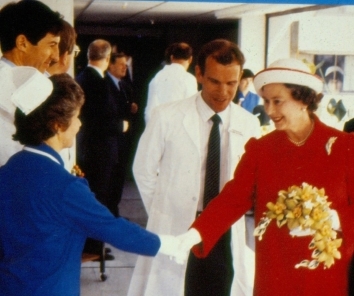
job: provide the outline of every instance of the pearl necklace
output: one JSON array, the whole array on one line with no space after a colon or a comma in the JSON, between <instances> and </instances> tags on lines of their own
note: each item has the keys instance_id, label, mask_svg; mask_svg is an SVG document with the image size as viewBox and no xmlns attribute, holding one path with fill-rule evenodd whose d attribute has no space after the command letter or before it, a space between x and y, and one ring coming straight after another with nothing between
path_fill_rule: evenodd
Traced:
<instances>
[{"instance_id":1,"label":"pearl necklace","mask_svg":"<svg viewBox=\"0 0 354 296\"><path fill-rule=\"evenodd\" d=\"M307 140L311 134L314 128L314 123L312 120L312 125L310 130L304 139L300 141L295 141L293 140L288 136L289 141L296 145L296 146L300 146L304 145Z\"/></svg>"}]
</instances>

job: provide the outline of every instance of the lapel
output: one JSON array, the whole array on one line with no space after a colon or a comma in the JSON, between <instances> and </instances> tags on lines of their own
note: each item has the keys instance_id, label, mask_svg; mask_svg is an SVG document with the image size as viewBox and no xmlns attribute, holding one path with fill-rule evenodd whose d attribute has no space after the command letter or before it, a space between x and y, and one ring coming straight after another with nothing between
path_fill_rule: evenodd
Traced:
<instances>
[{"instance_id":1,"label":"lapel","mask_svg":"<svg viewBox=\"0 0 354 296\"><path fill-rule=\"evenodd\" d=\"M199 155L200 153L200 134L199 119L199 115L196 106L196 100L197 96L193 96L191 99L185 100L183 106L181 106L181 110L184 114L183 121L183 125L186 132L194 144L198 152Z\"/></svg>"},{"instance_id":2,"label":"lapel","mask_svg":"<svg viewBox=\"0 0 354 296\"><path fill-rule=\"evenodd\" d=\"M231 113L229 131L228 129L229 135L229 176L232 177L234 172L234 170L244 152L244 146L248 139L247 135L244 131L246 130L247 126L246 122L247 120L243 115L243 113L239 106L231 102Z\"/></svg>"}]
</instances>

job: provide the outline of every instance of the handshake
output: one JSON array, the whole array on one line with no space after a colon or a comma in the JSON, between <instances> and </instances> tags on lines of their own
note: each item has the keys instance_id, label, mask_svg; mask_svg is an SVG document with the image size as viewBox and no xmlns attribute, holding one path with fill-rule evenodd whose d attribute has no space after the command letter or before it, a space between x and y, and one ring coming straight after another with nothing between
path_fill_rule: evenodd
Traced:
<instances>
[{"instance_id":1,"label":"handshake","mask_svg":"<svg viewBox=\"0 0 354 296\"><path fill-rule=\"evenodd\" d=\"M196 229L192 228L185 233L176 237L171 235L158 235L160 239L161 243L160 250L159 248L159 253L169 256L171 260L173 260L179 264L184 264L188 258L189 252L192 247L196 244L200 243L202 241L199 233Z\"/></svg>"}]
</instances>

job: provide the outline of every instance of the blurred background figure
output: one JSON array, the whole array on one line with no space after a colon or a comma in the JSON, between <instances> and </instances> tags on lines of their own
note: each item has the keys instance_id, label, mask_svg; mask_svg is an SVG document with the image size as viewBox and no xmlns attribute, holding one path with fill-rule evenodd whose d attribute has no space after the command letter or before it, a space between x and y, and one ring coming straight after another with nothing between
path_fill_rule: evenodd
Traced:
<instances>
[{"instance_id":1,"label":"blurred background figure","mask_svg":"<svg viewBox=\"0 0 354 296\"><path fill-rule=\"evenodd\" d=\"M116 131L112 125L111 118L106 115L111 112L107 103L107 98L106 83L104 79L104 72L108 68L111 51L111 47L110 43L102 39L97 39L90 43L87 53L88 63L86 68L77 75L76 80L83 90L85 95L85 103L82 108L80 118L82 122L82 127L77 137L77 163L83 171L91 189L95 193L96 197L103 205L107 206L110 194L109 189L110 176L111 174L110 151L106 150L111 140L111 135L116 136ZM91 239L88 239L84 249L84 253L95 254L102 254L102 243ZM113 260L115 257L105 252L105 260Z\"/></svg>"},{"instance_id":2,"label":"blurred background figure","mask_svg":"<svg viewBox=\"0 0 354 296\"><path fill-rule=\"evenodd\" d=\"M132 139L132 120L138 110L138 106L133 100L133 92L130 84L123 79L127 74L127 58L124 53L112 53L105 79L107 89L106 110L106 119L110 124L111 133L107 136L109 140L105 141L106 145L104 148L109 159L105 161L108 180L109 184L107 200L107 205L110 210L115 216L119 216L119 204L122 194L127 171L128 162L132 153L131 149Z\"/></svg>"},{"instance_id":3,"label":"blurred background figure","mask_svg":"<svg viewBox=\"0 0 354 296\"><path fill-rule=\"evenodd\" d=\"M53 61L47 71L50 75L64 73L66 73L72 65L73 57L75 57L79 54L80 50L78 46L76 45L76 41L77 35L75 30L69 22L63 20L63 28L60 33L59 52L59 57L57 61Z\"/></svg>"},{"instance_id":4,"label":"blurred background figure","mask_svg":"<svg viewBox=\"0 0 354 296\"><path fill-rule=\"evenodd\" d=\"M257 105L253 110L253 114L259 119L261 131L261 135L263 136L267 134L275 129L274 123L273 122L265 111L264 105Z\"/></svg>"},{"instance_id":5,"label":"blurred background figure","mask_svg":"<svg viewBox=\"0 0 354 296\"><path fill-rule=\"evenodd\" d=\"M148 122L154 108L162 104L183 99L194 95L198 90L197 82L195 77L187 71L193 59L193 49L186 43L174 43L166 49L165 59L168 63L154 77L149 84L147 103L145 110L145 122Z\"/></svg>"},{"instance_id":6,"label":"blurred background figure","mask_svg":"<svg viewBox=\"0 0 354 296\"><path fill-rule=\"evenodd\" d=\"M253 88L253 81L254 73L249 69L244 69L242 74L237 92L235 97L233 101L237 104L241 105L242 107L251 113L253 112L254 107L255 107L260 104L260 97L255 93L251 91Z\"/></svg>"}]
</instances>

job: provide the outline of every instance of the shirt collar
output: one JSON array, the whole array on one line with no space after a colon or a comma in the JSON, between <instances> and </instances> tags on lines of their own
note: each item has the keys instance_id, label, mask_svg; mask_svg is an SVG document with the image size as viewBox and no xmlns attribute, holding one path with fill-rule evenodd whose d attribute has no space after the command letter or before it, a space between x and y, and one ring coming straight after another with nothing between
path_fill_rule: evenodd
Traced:
<instances>
[{"instance_id":1,"label":"shirt collar","mask_svg":"<svg viewBox=\"0 0 354 296\"><path fill-rule=\"evenodd\" d=\"M108 76L112 79L116 86L117 85L118 87L118 84L120 80L121 79L119 79L111 74L108 70L107 72L106 72Z\"/></svg>"},{"instance_id":2,"label":"shirt collar","mask_svg":"<svg viewBox=\"0 0 354 296\"><path fill-rule=\"evenodd\" d=\"M16 65L11 61L2 56L1 59L1 60L7 64L12 67L16 67Z\"/></svg>"},{"instance_id":3,"label":"shirt collar","mask_svg":"<svg viewBox=\"0 0 354 296\"><path fill-rule=\"evenodd\" d=\"M200 92L198 96L196 101L197 109L203 122L207 122L215 113L205 102L202 97ZM228 115L230 111L230 104L229 104L226 109L222 111L217 113L220 117L223 124L227 123L229 118Z\"/></svg>"},{"instance_id":4,"label":"shirt collar","mask_svg":"<svg viewBox=\"0 0 354 296\"><path fill-rule=\"evenodd\" d=\"M52 148L48 145L44 143L41 144L37 146L26 145L26 146L36 150L38 150L49 154L59 161L60 165L64 167L64 162L58 153Z\"/></svg>"}]
</instances>

